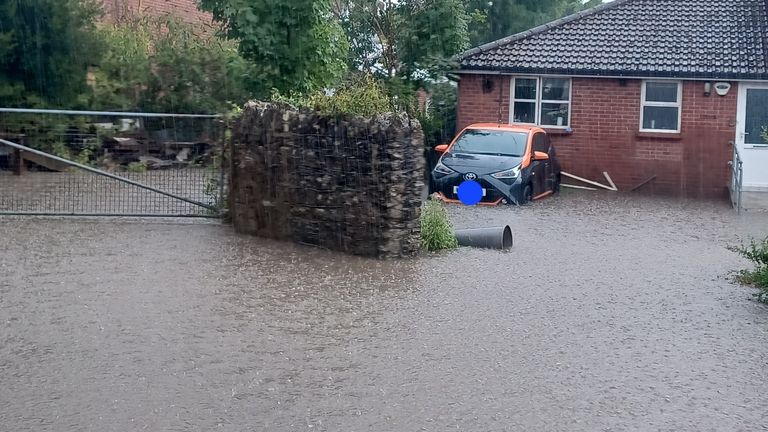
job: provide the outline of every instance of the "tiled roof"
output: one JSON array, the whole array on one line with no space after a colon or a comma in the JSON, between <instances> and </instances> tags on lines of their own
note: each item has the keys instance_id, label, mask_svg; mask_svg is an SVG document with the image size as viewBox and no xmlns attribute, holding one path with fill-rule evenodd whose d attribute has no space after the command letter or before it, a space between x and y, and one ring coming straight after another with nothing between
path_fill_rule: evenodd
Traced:
<instances>
[{"instance_id":1,"label":"tiled roof","mask_svg":"<svg viewBox=\"0 0 768 432\"><path fill-rule=\"evenodd\" d=\"M710 78L719 79L768 79L768 15L766 11L767 0L616 0L597 7L470 50L458 56L461 71L497 71L515 73L648 77Z\"/></svg>"}]
</instances>

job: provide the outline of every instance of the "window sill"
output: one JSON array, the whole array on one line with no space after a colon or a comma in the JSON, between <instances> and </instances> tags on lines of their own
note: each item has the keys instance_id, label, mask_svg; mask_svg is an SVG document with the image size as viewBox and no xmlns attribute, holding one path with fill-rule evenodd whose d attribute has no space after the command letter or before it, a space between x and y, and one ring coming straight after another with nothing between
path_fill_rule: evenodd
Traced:
<instances>
[{"instance_id":1,"label":"window sill","mask_svg":"<svg viewBox=\"0 0 768 432\"><path fill-rule=\"evenodd\" d=\"M677 140L681 140L683 135L679 132L668 133L662 132L639 132L635 135L639 138L651 138L658 139Z\"/></svg>"},{"instance_id":2,"label":"window sill","mask_svg":"<svg viewBox=\"0 0 768 432\"><path fill-rule=\"evenodd\" d=\"M548 135L569 135L573 134L573 130L569 128L550 128L542 126L540 127L545 130Z\"/></svg>"}]
</instances>

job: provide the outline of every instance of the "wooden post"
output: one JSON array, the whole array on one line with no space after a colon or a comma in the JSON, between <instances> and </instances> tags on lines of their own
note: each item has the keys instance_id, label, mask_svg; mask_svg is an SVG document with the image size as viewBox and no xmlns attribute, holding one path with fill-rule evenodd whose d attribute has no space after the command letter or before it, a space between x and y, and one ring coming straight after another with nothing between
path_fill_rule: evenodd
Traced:
<instances>
[{"instance_id":1,"label":"wooden post","mask_svg":"<svg viewBox=\"0 0 768 432\"><path fill-rule=\"evenodd\" d=\"M24 173L25 169L23 155L21 150L15 148L14 153L14 164L13 169L14 175L20 176Z\"/></svg>"}]
</instances>

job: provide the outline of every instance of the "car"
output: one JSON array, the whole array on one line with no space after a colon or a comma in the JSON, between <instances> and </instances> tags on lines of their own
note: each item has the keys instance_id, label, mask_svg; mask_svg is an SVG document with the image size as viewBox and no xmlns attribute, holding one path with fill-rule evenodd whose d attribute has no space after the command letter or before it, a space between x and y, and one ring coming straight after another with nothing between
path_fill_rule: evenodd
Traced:
<instances>
[{"instance_id":1,"label":"car","mask_svg":"<svg viewBox=\"0 0 768 432\"><path fill-rule=\"evenodd\" d=\"M434 195L446 202L459 203L458 188L464 181L476 181L482 186L482 198L479 205L493 205L508 204L522 205L559 192L561 179L561 170L555 151L545 130L534 126L513 124L478 123L464 128L453 140L450 144L439 145L434 149L442 155L431 173L430 186Z\"/></svg>"}]
</instances>

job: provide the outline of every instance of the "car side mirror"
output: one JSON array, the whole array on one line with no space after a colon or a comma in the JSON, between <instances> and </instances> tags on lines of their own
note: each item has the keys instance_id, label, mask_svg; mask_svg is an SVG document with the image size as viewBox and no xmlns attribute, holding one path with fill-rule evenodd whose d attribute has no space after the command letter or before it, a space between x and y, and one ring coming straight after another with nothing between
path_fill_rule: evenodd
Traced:
<instances>
[{"instance_id":1,"label":"car side mirror","mask_svg":"<svg viewBox=\"0 0 768 432\"><path fill-rule=\"evenodd\" d=\"M535 150L533 159L536 161L544 161L549 160L549 156L548 154L543 152L536 151Z\"/></svg>"},{"instance_id":2,"label":"car side mirror","mask_svg":"<svg viewBox=\"0 0 768 432\"><path fill-rule=\"evenodd\" d=\"M448 149L449 145L447 144L444 144L433 147L435 148L433 149L439 153L445 153Z\"/></svg>"}]
</instances>

